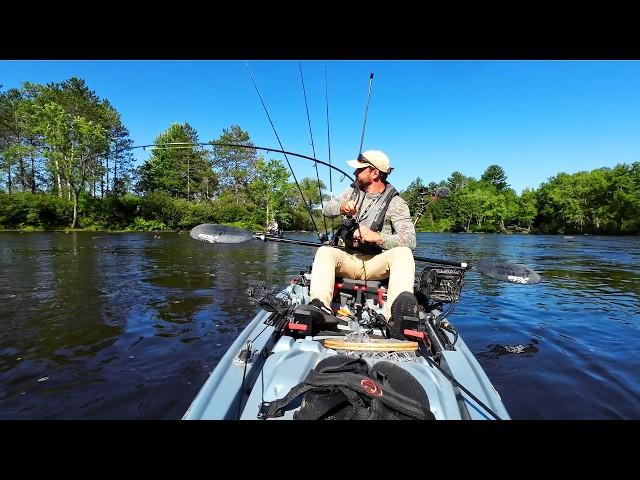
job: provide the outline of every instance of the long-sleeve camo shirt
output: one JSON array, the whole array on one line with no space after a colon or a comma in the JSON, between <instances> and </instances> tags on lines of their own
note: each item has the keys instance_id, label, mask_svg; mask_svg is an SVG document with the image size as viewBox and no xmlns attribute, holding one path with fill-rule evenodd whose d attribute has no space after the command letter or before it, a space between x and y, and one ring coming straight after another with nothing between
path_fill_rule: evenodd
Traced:
<instances>
[{"instance_id":1,"label":"long-sleeve camo shirt","mask_svg":"<svg viewBox=\"0 0 640 480\"><path fill-rule=\"evenodd\" d=\"M386 212L381 232L383 240L382 249L389 249L399 246L406 246L413 250L416 245L416 235L408 204L397 194L392 200ZM373 220L374 205L382 196L383 192L373 194L360 191L357 203L358 210L355 216L356 221L361 224L370 227ZM323 212L326 217L333 218L340 215L340 205L351 198L353 188L349 187L342 193L325 204Z\"/></svg>"}]
</instances>

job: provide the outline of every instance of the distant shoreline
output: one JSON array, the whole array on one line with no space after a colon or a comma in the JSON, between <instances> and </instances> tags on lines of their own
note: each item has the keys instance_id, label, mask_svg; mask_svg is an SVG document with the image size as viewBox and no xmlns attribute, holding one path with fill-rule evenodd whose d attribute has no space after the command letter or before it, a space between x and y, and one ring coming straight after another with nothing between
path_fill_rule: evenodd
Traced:
<instances>
[{"instance_id":1,"label":"distant shoreline","mask_svg":"<svg viewBox=\"0 0 640 480\"><path fill-rule=\"evenodd\" d=\"M0 233L44 233L48 232L61 233L73 233L77 232L82 233L152 233L156 234L167 233L176 233L181 234L190 232L190 230L110 230L76 229L30 229L0 229ZM480 234L489 235L529 235L536 236L540 235L561 236L569 240L585 236L596 236L617 237L621 236L634 237L640 237L640 234L611 234L599 233L595 234L587 233L574 233L570 234L562 233L523 233L515 232L511 233L497 232L434 232L415 232L417 233L446 234L467 235L476 235ZM297 230L293 231L283 231L283 233L316 233L312 231L302 230Z\"/></svg>"}]
</instances>

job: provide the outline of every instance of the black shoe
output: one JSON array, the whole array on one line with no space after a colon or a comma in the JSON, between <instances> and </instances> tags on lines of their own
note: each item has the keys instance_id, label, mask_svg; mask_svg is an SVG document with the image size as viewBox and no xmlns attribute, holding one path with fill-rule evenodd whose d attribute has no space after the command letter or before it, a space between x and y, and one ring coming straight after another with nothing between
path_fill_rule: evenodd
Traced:
<instances>
[{"instance_id":1,"label":"black shoe","mask_svg":"<svg viewBox=\"0 0 640 480\"><path fill-rule=\"evenodd\" d=\"M417 325L417 321L419 317L419 305L414 294L406 291L399 294L394 301L391 307L391 319L389 320L390 330L390 334L392 338L401 339L405 339L404 330L407 329L415 329ZM405 317L415 318L417 320L413 321L405 319Z\"/></svg>"},{"instance_id":2,"label":"black shoe","mask_svg":"<svg viewBox=\"0 0 640 480\"><path fill-rule=\"evenodd\" d=\"M312 300L311 300L308 305L312 305L318 309L320 311L325 314L329 315L333 315L333 313L331 309L325 306L323 302L316 298Z\"/></svg>"}]
</instances>

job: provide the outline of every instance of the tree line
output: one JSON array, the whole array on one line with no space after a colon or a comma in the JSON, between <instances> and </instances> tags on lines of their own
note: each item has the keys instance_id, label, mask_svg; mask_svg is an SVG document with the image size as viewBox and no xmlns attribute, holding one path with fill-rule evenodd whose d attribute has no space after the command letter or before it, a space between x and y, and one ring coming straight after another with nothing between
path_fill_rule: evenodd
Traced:
<instances>
[{"instance_id":1,"label":"tree line","mask_svg":"<svg viewBox=\"0 0 640 480\"><path fill-rule=\"evenodd\" d=\"M195 145L201 142L197 131L187 123L174 123L155 138L154 143L165 146L148 148L149 156L140 166L134 166L131 148L133 144L117 110L106 99L102 99L79 78L72 78L62 82L43 85L25 82L20 89L0 90L0 229L47 229L80 228L96 230L142 230L189 229L200 223L224 223L260 230L275 216L287 230L324 229L321 206L328 198L324 183L308 177L299 181L302 196L282 161L258 155L248 133L235 123L204 142L241 144L249 148ZM401 194L407 201L414 216L419 211L422 194L446 185L452 193L446 198L430 203L416 226L418 231L637 234L640 230L640 162L573 174L559 173L534 190L526 189L519 195L509 186L505 172L499 165L489 165L479 180L454 171L447 179L425 184L419 176Z\"/></svg>"}]
</instances>

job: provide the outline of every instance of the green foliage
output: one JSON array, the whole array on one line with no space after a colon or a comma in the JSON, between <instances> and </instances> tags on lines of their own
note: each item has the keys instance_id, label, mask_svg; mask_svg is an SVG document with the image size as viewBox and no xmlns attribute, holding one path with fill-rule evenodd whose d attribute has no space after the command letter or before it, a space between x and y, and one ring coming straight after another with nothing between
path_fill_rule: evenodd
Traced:
<instances>
[{"instance_id":1,"label":"green foliage","mask_svg":"<svg viewBox=\"0 0 640 480\"><path fill-rule=\"evenodd\" d=\"M73 214L73 203L54 195L34 194L27 192L22 192L11 194L0 193L0 226L6 229L24 229L28 228L45 230L62 228L69 224Z\"/></svg>"},{"instance_id":2,"label":"green foliage","mask_svg":"<svg viewBox=\"0 0 640 480\"><path fill-rule=\"evenodd\" d=\"M176 199L175 202L180 218L177 224L178 229L190 229L202 223L217 223L218 219L218 216L212 203L208 201L196 202L190 202L183 199Z\"/></svg>"},{"instance_id":3,"label":"green foliage","mask_svg":"<svg viewBox=\"0 0 640 480\"><path fill-rule=\"evenodd\" d=\"M450 218L442 218L435 221L431 221L423 217L416 226L416 232L448 232L453 230L454 226L454 220Z\"/></svg>"},{"instance_id":4,"label":"green foliage","mask_svg":"<svg viewBox=\"0 0 640 480\"><path fill-rule=\"evenodd\" d=\"M168 129L157 137L154 143L162 145L166 143L166 148L157 147L152 150L151 155L138 170L139 180L137 188L141 193L147 193L161 191L175 197L190 199L195 198L210 198L217 184L217 179L212 170L209 155L203 148L196 145L170 145L178 143L189 144L198 142L197 132L187 123L181 124L173 123Z\"/></svg>"},{"instance_id":5,"label":"green foliage","mask_svg":"<svg viewBox=\"0 0 640 480\"><path fill-rule=\"evenodd\" d=\"M536 222L540 231L546 233L638 233L640 229L640 177L638 173L640 163L636 162L631 165L618 165L613 169L604 168L573 174L560 173L541 185L537 193L538 216Z\"/></svg>"},{"instance_id":6,"label":"green foliage","mask_svg":"<svg viewBox=\"0 0 640 480\"><path fill-rule=\"evenodd\" d=\"M188 229L200 223L228 223L250 229L260 229L276 215L286 229L314 229L307 207L311 208L316 227L323 229L321 209L325 186L320 184L320 192L315 178L304 178L299 182L308 206L289 177L289 170L278 160L266 160L258 156L254 148L214 147L212 153L193 145L169 146L152 150L149 158L136 172L132 168L131 141L118 113L106 99L102 99L81 80L73 77L62 82L43 85L24 82L21 88L0 93L0 229L59 229L77 224L86 229L148 230L159 229ZM478 181L455 170L446 180L425 184L419 176L401 195L408 202L413 218L420 209L421 190L446 185L452 192L448 198L428 203L417 225L418 231L458 231L629 234L640 234L640 162L573 174L559 173L535 190L524 190L520 196L509 187L504 170L498 165L489 165ZM157 143L198 143L198 133L187 123L174 123L156 138ZM248 133L234 123L215 141L253 146ZM128 194L135 182L143 197Z\"/></svg>"},{"instance_id":7,"label":"green foliage","mask_svg":"<svg viewBox=\"0 0 640 480\"><path fill-rule=\"evenodd\" d=\"M423 183L422 179L419 177L408 186L406 190L400 192L401 197L406 201L413 216L415 216L419 208L420 200L420 192L426 187Z\"/></svg>"},{"instance_id":8,"label":"green foliage","mask_svg":"<svg viewBox=\"0 0 640 480\"><path fill-rule=\"evenodd\" d=\"M493 186L499 191L506 190L509 186L506 180L506 174L503 168L498 165L490 165L485 171L482 175L480 180L489 184Z\"/></svg>"},{"instance_id":9,"label":"green foliage","mask_svg":"<svg viewBox=\"0 0 640 480\"><path fill-rule=\"evenodd\" d=\"M225 223L234 222L242 220L246 221L251 220L247 211L243 206L234 204L228 204L221 208L218 212L218 217L221 222Z\"/></svg>"},{"instance_id":10,"label":"green foliage","mask_svg":"<svg viewBox=\"0 0 640 480\"><path fill-rule=\"evenodd\" d=\"M99 230L107 230L112 229L119 230L123 230L134 221L138 210L138 206L141 202L140 197L131 194L127 194L122 196L108 195L103 199L93 197L83 192L80 198L79 204L80 212L80 222L86 229L90 226Z\"/></svg>"},{"instance_id":11,"label":"green foliage","mask_svg":"<svg viewBox=\"0 0 640 480\"><path fill-rule=\"evenodd\" d=\"M249 191L254 203L258 208L259 213L253 216L253 222L265 225L286 208L287 204L292 192L292 185L287 182L289 175L287 168L278 160L271 160L267 163L260 157L256 162L256 176L249 185Z\"/></svg>"},{"instance_id":12,"label":"green foliage","mask_svg":"<svg viewBox=\"0 0 640 480\"><path fill-rule=\"evenodd\" d=\"M163 222L156 220L147 220L143 218L139 217L135 217L133 223L129 225L124 229L127 231L156 231L167 230L167 226Z\"/></svg>"},{"instance_id":13,"label":"green foliage","mask_svg":"<svg viewBox=\"0 0 640 480\"><path fill-rule=\"evenodd\" d=\"M455 192L463 189L470 183L476 181L472 177L468 177L457 171L454 171L444 184L449 188L451 192Z\"/></svg>"},{"instance_id":14,"label":"green foliage","mask_svg":"<svg viewBox=\"0 0 640 480\"><path fill-rule=\"evenodd\" d=\"M242 191L246 190L253 180L256 174L255 166L258 159L256 153L256 149L246 148L239 148L215 146L213 149L213 165L221 186L225 189L231 190L237 195ZM239 144L249 146L255 145L251 141L248 132L242 130L239 125L234 124L228 129L223 129L223 134L218 138L212 141L216 143ZM233 201L239 204L241 200L237 196Z\"/></svg>"},{"instance_id":15,"label":"green foliage","mask_svg":"<svg viewBox=\"0 0 640 480\"><path fill-rule=\"evenodd\" d=\"M221 224L237 227L245 230L252 231L262 231L263 227L259 224L257 224L251 221L246 221L240 220L242 221L229 222L223 223Z\"/></svg>"}]
</instances>

